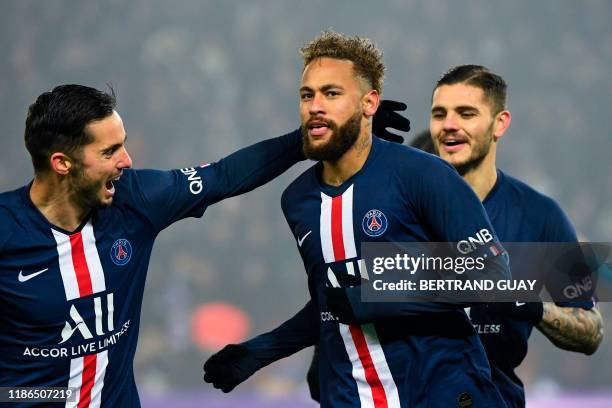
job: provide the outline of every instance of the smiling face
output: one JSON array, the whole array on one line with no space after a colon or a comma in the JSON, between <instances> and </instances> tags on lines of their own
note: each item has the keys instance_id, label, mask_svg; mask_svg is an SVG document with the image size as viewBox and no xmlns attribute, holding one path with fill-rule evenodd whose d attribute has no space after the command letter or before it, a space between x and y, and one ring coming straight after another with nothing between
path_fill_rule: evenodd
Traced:
<instances>
[{"instance_id":1,"label":"smiling face","mask_svg":"<svg viewBox=\"0 0 612 408\"><path fill-rule=\"evenodd\" d=\"M435 148L439 156L454 166L461 175L478 168L488 157L495 156L495 143L503 134L509 123L509 113L505 110L494 115L491 105L482 89L465 83L458 83L450 85L442 85L435 89L433 95L430 122L430 131Z\"/></svg>"},{"instance_id":2,"label":"smiling face","mask_svg":"<svg viewBox=\"0 0 612 408\"><path fill-rule=\"evenodd\" d=\"M89 123L85 129L92 137L93 141L82 148L78 157L73 159L73 166L69 174L70 189L76 203L83 208L93 208L111 205L115 191L113 182L119 179L123 169L131 167L132 161L125 147L126 133L121 118L117 112L113 110L113 114L103 119Z\"/></svg>"},{"instance_id":3,"label":"smiling face","mask_svg":"<svg viewBox=\"0 0 612 408\"><path fill-rule=\"evenodd\" d=\"M363 85L354 72L353 62L349 61L324 57L313 60L304 70L300 90L300 104L301 128L304 141L304 153L309 159L334 161L338 159L348 151L358 138L362 129L367 122L369 111L365 116L362 104L362 98L373 91L364 92Z\"/></svg>"}]
</instances>

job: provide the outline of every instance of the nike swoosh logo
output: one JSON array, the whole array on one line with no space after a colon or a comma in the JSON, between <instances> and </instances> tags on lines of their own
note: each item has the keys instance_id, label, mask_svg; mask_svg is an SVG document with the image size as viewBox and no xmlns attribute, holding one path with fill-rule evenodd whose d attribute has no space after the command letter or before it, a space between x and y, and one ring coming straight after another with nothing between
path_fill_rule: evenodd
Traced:
<instances>
[{"instance_id":1,"label":"nike swoosh logo","mask_svg":"<svg viewBox=\"0 0 612 408\"><path fill-rule=\"evenodd\" d=\"M523 302L516 301L515 303L517 307L518 307L522 306L526 304L527 303Z\"/></svg>"},{"instance_id":2,"label":"nike swoosh logo","mask_svg":"<svg viewBox=\"0 0 612 408\"><path fill-rule=\"evenodd\" d=\"M23 273L24 272L20 271L18 277L19 282L25 282L47 271L49 269L47 268L44 269L39 271L28 275L23 275Z\"/></svg>"},{"instance_id":3,"label":"nike swoosh logo","mask_svg":"<svg viewBox=\"0 0 612 408\"><path fill-rule=\"evenodd\" d=\"M299 235L297 240L298 242L298 247L301 247L305 239L311 234L312 230L309 230L304 236L300 238Z\"/></svg>"}]
</instances>

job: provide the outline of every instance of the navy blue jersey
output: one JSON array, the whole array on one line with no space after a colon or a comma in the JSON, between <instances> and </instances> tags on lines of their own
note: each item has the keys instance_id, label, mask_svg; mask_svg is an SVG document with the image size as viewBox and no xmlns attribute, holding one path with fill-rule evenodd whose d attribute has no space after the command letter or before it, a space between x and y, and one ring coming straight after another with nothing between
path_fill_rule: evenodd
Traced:
<instances>
[{"instance_id":1,"label":"navy blue jersey","mask_svg":"<svg viewBox=\"0 0 612 408\"><path fill-rule=\"evenodd\" d=\"M265 141L239 151L213 164L170 171L125 169L119 181L115 182L116 192L111 206L94 210L75 231L66 231L49 223L33 204L29 195L29 185L13 191L0 194L0 351L0 387L71 387L77 395L76 401L65 406L92 407L140 407L133 372L133 363L137 342L141 307L146 274L153 244L158 233L175 221L188 217L201 217L208 206L222 199L248 191L270 180L301 159L301 137L298 131L282 137Z\"/></svg>"},{"instance_id":2,"label":"navy blue jersey","mask_svg":"<svg viewBox=\"0 0 612 408\"><path fill-rule=\"evenodd\" d=\"M380 302L381 312L369 323L361 325L341 325L327 309L324 288L329 283L343 285L367 273L361 255L361 244L368 242L457 242L482 230L493 231L478 197L449 165L438 158L405 146L397 146L373 137L372 149L362 169L339 187L331 187L320 182L321 162L310 168L288 187L282 197L282 207L290 228L294 235L307 272L311 301L292 319L279 328L245 343L260 359L261 365L318 342L320 347L320 368L321 406L336 407L442 407L457 406L459 399L472 400L475 406L504 406L491 380L489 367L483 348L462 308L424 317L410 313L404 315L395 302Z\"/></svg>"},{"instance_id":3,"label":"navy blue jersey","mask_svg":"<svg viewBox=\"0 0 612 408\"><path fill-rule=\"evenodd\" d=\"M576 242L577 238L574 229L566 216L555 201L540 193L518 180L498 171L498 177L495 185L483 203L499 239L503 242ZM483 305L471 307L470 317L480 335L492 367L493 378L508 405L512 407L525 407L524 386L513 370L523 361L527 352L528 342L533 326L529 323L494 314ZM541 287L553 282L555 275L548 273L538 277L538 283ZM513 269L513 279L532 278L535 276L519 276L520 271ZM510 252L510 260L514 256ZM544 271L534 271L539 274Z\"/></svg>"}]
</instances>

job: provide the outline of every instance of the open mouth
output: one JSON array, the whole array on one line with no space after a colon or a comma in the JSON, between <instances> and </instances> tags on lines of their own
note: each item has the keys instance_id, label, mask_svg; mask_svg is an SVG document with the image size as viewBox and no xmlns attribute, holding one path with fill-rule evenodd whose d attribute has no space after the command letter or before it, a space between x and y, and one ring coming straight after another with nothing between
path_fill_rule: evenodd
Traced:
<instances>
[{"instance_id":1,"label":"open mouth","mask_svg":"<svg viewBox=\"0 0 612 408\"><path fill-rule=\"evenodd\" d=\"M444 149L445 150L450 152L460 150L463 146L467 144L467 141L463 139L457 138L446 138L441 143Z\"/></svg>"},{"instance_id":2,"label":"open mouth","mask_svg":"<svg viewBox=\"0 0 612 408\"><path fill-rule=\"evenodd\" d=\"M326 122L319 120L312 120L307 123L307 127L310 135L315 136L321 136L325 134L330 128L328 124Z\"/></svg>"},{"instance_id":3,"label":"open mouth","mask_svg":"<svg viewBox=\"0 0 612 408\"><path fill-rule=\"evenodd\" d=\"M109 194L112 195L114 194L115 190L114 182L118 181L120 179L121 175L115 177L110 179L105 183L105 187Z\"/></svg>"},{"instance_id":4,"label":"open mouth","mask_svg":"<svg viewBox=\"0 0 612 408\"><path fill-rule=\"evenodd\" d=\"M450 141L445 141L444 144L448 146L454 146L465 143L465 142L460 141L456 140L448 140Z\"/></svg>"}]
</instances>

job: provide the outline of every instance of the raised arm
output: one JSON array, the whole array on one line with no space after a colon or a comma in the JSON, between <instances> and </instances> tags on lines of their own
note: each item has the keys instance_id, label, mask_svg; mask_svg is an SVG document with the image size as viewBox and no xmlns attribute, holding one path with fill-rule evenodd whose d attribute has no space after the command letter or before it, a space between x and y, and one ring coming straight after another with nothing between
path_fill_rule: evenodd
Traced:
<instances>
[{"instance_id":1,"label":"raised arm","mask_svg":"<svg viewBox=\"0 0 612 408\"><path fill-rule=\"evenodd\" d=\"M265 140L237 151L215 163L208 165L214 173L214 177L210 178L210 183L208 193L208 205L212 204L223 199L245 193L266 183L278 176L299 161L304 160L302 149L302 137L299 129L277 138ZM206 176L203 183L207 182Z\"/></svg>"}]
</instances>

